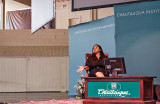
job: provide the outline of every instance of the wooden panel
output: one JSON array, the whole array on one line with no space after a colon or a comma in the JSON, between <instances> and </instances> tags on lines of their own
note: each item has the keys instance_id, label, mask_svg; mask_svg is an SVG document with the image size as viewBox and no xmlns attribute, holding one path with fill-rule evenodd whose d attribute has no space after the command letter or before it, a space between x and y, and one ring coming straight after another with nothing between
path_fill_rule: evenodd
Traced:
<instances>
[{"instance_id":1,"label":"wooden panel","mask_svg":"<svg viewBox=\"0 0 160 104\"><path fill-rule=\"evenodd\" d=\"M69 52L68 54L68 46L0 46L0 56L68 56Z\"/></svg>"},{"instance_id":2,"label":"wooden panel","mask_svg":"<svg viewBox=\"0 0 160 104\"><path fill-rule=\"evenodd\" d=\"M103 8L97 9L97 13L98 19L104 18L109 16L113 16L114 14L114 8L113 7L109 7L107 8Z\"/></svg>"},{"instance_id":3,"label":"wooden panel","mask_svg":"<svg viewBox=\"0 0 160 104\"><path fill-rule=\"evenodd\" d=\"M0 92L25 92L26 90L26 59L24 58L9 58L1 57L0 60Z\"/></svg>"},{"instance_id":4,"label":"wooden panel","mask_svg":"<svg viewBox=\"0 0 160 104\"><path fill-rule=\"evenodd\" d=\"M67 66L67 88L66 88L68 92L69 90L69 56L65 58L67 58L67 62L66 60L67 64L66 62Z\"/></svg>"},{"instance_id":5,"label":"wooden panel","mask_svg":"<svg viewBox=\"0 0 160 104\"><path fill-rule=\"evenodd\" d=\"M57 29L59 30L51 29L44 29L40 30L33 34L31 34L31 30L1 30L0 33L0 46L68 46L68 30L66 29Z\"/></svg>"},{"instance_id":6,"label":"wooden panel","mask_svg":"<svg viewBox=\"0 0 160 104\"><path fill-rule=\"evenodd\" d=\"M26 5L31 6L31 0L13 0L19 2Z\"/></svg>"},{"instance_id":7,"label":"wooden panel","mask_svg":"<svg viewBox=\"0 0 160 104\"><path fill-rule=\"evenodd\" d=\"M68 73L69 69L68 65L69 61L69 57L67 56L63 57L0 57L0 72L1 70L0 77L0 92L20 92L45 91L59 91L64 92L68 91Z\"/></svg>"},{"instance_id":8,"label":"wooden panel","mask_svg":"<svg viewBox=\"0 0 160 104\"><path fill-rule=\"evenodd\" d=\"M92 21L92 10L79 11L73 12L71 10L71 4L72 0L56 0L56 29L68 29L68 26L71 26L82 23ZM74 21L74 25L73 23Z\"/></svg>"},{"instance_id":9,"label":"wooden panel","mask_svg":"<svg viewBox=\"0 0 160 104\"><path fill-rule=\"evenodd\" d=\"M67 88L68 84L67 85L68 81L68 77L69 71L68 63L69 65L68 58L69 57L61 57L60 60L60 74L61 72L60 77L61 79L60 80L61 92L65 92L68 91L68 86Z\"/></svg>"},{"instance_id":10,"label":"wooden panel","mask_svg":"<svg viewBox=\"0 0 160 104\"><path fill-rule=\"evenodd\" d=\"M67 79L66 81L68 72L67 74L66 70L67 71L66 65L67 64L66 60L67 61L65 57L34 57L27 59L29 60L28 62L27 79L27 91L63 91L63 92L67 90L67 85L66 87Z\"/></svg>"}]
</instances>

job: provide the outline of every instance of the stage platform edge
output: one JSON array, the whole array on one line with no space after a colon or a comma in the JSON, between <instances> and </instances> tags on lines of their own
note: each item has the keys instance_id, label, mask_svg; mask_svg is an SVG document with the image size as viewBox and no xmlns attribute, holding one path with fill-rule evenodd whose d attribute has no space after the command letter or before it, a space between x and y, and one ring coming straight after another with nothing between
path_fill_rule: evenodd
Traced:
<instances>
[{"instance_id":1,"label":"stage platform edge","mask_svg":"<svg viewBox=\"0 0 160 104\"><path fill-rule=\"evenodd\" d=\"M115 101L107 100L85 100L84 99L83 104L156 104L156 101L154 100L140 101L125 101L113 100Z\"/></svg>"}]
</instances>

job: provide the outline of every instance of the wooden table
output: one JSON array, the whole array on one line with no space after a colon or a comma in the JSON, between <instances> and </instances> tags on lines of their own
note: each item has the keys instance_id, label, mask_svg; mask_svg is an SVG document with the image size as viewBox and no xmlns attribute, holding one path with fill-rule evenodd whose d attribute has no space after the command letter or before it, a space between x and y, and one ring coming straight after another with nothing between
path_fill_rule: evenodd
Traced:
<instances>
[{"instance_id":1,"label":"wooden table","mask_svg":"<svg viewBox=\"0 0 160 104\"><path fill-rule=\"evenodd\" d=\"M83 77L85 80L85 99L83 103L86 104L156 104L155 100L154 99L153 83L153 79L157 77L151 76L119 76L117 77Z\"/></svg>"}]
</instances>

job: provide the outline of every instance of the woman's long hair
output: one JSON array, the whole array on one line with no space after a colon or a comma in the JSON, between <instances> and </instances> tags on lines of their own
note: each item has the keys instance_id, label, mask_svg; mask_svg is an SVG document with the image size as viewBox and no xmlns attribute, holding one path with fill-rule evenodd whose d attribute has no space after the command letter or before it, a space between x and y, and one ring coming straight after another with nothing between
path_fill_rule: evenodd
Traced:
<instances>
[{"instance_id":1,"label":"woman's long hair","mask_svg":"<svg viewBox=\"0 0 160 104\"><path fill-rule=\"evenodd\" d=\"M93 52L94 46L96 46L96 45L100 48L101 52L100 50L100 56L103 57L105 56L101 46L97 44L95 44L92 49L92 57L95 58L96 58L96 54L94 53Z\"/></svg>"}]
</instances>

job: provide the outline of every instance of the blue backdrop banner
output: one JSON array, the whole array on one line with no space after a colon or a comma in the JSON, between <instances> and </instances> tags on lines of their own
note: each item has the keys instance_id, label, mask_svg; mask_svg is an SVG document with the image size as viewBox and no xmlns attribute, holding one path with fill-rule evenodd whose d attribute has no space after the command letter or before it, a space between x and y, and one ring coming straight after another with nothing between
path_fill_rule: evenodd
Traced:
<instances>
[{"instance_id":1,"label":"blue backdrop banner","mask_svg":"<svg viewBox=\"0 0 160 104\"><path fill-rule=\"evenodd\" d=\"M155 84L159 84L160 82L160 35L160 1L151 1L149 2L144 2L131 4L119 5L114 6L115 20L115 27L116 49L116 53L117 57L124 57L126 65L127 73L128 76L156 76L158 77L154 80Z\"/></svg>"},{"instance_id":2,"label":"blue backdrop banner","mask_svg":"<svg viewBox=\"0 0 160 104\"><path fill-rule=\"evenodd\" d=\"M109 57L115 57L116 52L115 51L115 32L114 17L113 16L109 17L98 20L83 24L77 25L78 26L69 27L69 95L75 95L76 93L75 88L74 90L73 86L78 84L77 80L81 77L79 73L75 72L78 68L78 66L84 66L85 64L85 54L88 53L92 53L92 51L93 45L97 44L101 45L102 48L104 52L109 54ZM83 71L84 76L85 75L85 71Z\"/></svg>"}]
</instances>

